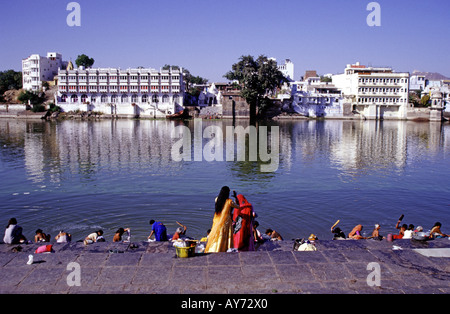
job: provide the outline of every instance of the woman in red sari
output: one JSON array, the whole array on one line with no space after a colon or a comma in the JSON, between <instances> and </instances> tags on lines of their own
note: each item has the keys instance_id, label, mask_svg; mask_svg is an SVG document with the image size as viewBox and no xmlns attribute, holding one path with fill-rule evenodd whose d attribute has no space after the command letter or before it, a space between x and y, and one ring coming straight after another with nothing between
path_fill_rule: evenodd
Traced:
<instances>
[{"instance_id":1,"label":"woman in red sari","mask_svg":"<svg viewBox=\"0 0 450 314\"><path fill-rule=\"evenodd\" d=\"M255 251L253 232L253 225L254 213L252 204L241 194L237 195L236 197L239 207L234 211L233 216L234 225L233 244L234 248L240 251Z\"/></svg>"}]
</instances>

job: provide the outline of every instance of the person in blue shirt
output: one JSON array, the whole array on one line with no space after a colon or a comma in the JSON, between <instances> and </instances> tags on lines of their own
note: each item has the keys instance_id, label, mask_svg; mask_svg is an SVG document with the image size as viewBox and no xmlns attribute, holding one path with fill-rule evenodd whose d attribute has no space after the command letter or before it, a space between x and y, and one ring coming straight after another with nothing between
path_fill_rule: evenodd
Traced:
<instances>
[{"instance_id":1,"label":"person in blue shirt","mask_svg":"<svg viewBox=\"0 0 450 314\"><path fill-rule=\"evenodd\" d=\"M163 223L161 222L156 222L152 219L153 220L150 220L149 224L152 225L152 230L149 236L148 235L148 239L152 239L151 238L154 233L155 237L155 241L168 241L167 230Z\"/></svg>"}]
</instances>

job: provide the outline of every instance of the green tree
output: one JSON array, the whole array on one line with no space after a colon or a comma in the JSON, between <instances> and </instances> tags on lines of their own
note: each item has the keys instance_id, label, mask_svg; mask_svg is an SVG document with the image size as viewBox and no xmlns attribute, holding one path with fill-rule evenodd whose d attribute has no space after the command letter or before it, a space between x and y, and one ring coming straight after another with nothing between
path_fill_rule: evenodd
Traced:
<instances>
[{"instance_id":1,"label":"green tree","mask_svg":"<svg viewBox=\"0 0 450 314\"><path fill-rule=\"evenodd\" d=\"M20 93L18 97L18 100L23 103L26 104L30 103L32 107L31 110L34 112L41 112L45 111L45 107L41 104L45 101L45 96L41 95L38 93L33 92L26 90Z\"/></svg>"},{"instance_id":2,"label":"green tree","mask_svg":"<svg viewBox=\"0 0 450 314\"><path fill-rule=\"evenodd\" d=\"M89 68L93 65L95 60L93 58L89 58L87 55L83 54L80 55L78 55L77 60L76 58L75 62L77 66L77 67L84 66L85 68Z\"/></svg>"},{"instance_id":3,"label":"green tree","mask_svg":"<svg viewBox=\"0 0 450 314\"><path fill-rule=\"evenodd\" d=\"M255 60L253 56L247 55L249 56L241 56L240 61L232 65L232 70L226 73L224 77L231 81L236 80L242 85L241 95L250 106L250 119L251 121L255 119L257 115L257 110L260 112L265 110L270 103L267 98L278 88L281 87L283 83L288 81L278 69L275 61L263 55L260 56Z\"/></svg>"},{"instance_id":4,"label":"green tree","mask_svg":"<svg viewBox=\"0 0 450 314\"><path fill-rule=\"evenodd\" d=\"M8 90L17 89L21 89L22 87L22 72L17 72L13 70L6 70L8 71L0 72L0 95L3 95L4 92Z\"/></svg>"},{"instance_id":5,"label":"green tree","mask_svg":"<svg viewBox=\"0 0 450 314\"><path fill-rule=\"evenodd\" d=\"M428 95L425 95L421 98L420 103L424 106L429 106L431 104L430 99L430 95L426 94Z\"/></svg>"}]
</instances>

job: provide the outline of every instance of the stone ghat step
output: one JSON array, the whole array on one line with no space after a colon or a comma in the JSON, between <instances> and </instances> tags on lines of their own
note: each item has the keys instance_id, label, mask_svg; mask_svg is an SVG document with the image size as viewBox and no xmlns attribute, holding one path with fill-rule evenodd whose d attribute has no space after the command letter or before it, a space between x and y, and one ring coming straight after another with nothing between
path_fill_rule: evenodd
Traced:
<instances>
[{"instance_id":1,"label":"stone ghat step","mask_svg":"<svg viewBox=\"0 0 450 314\"><path fill-rule=\"evenodd\" d=\"M27 293L33 294L48 293L64 294L91 293L95 294L114 293L149 294L286 294L301 293L325 294L344 293L376 293L389 294L430 293L443 294L450 293L450 258L425 256L414 251L450 247L450 240L438 239L420 244L409 240L400 240L392 242L363 240L316 241L317 251L300 252L292 251L293 241L266 242L255 252L198 254L190 258L177 258L175 248L169 242L132 242L136 248L131 248L130 243L117 243L107 242L91 244L86 246L82 243L54 244L54 253L32 254L40 244L21 245L22 250L14 254L11 250L14 246L0 244L0 293L6 294ZM380 286L368 285L374 266L379 266ZM81 285L72 285L74 266L79 265ZM28 266L27 261L30 254L34 255L34 262Z\"/></svg>"},{"instance_id":2,"label":"stone ghat step","mask_svg":"<svg viewBox=\"0 0 450 314\"><path fill-rule=\"evenodd\" d=\"M11 245L0 243L0 253L34 253L37 248L43 245L51 244L54 252L75 252L106 253L124 253L135 252L158 253L167 253L171 252L175 253L176 249L171 242L151 242L141 241L127 243L101 242L85 245L81 242L61 243L35 243ZM438 239L426 241L420 241L402 239L391 242L371 240L319 240L314 243L318 251L339 250L366 250L375 249L398 250L438 248L450 248L450 241L447 239ZM257 248L257 251L265 251L270 252L275 251L293 251L294 241L266 241Z\"/></svg>"}]
</instances>

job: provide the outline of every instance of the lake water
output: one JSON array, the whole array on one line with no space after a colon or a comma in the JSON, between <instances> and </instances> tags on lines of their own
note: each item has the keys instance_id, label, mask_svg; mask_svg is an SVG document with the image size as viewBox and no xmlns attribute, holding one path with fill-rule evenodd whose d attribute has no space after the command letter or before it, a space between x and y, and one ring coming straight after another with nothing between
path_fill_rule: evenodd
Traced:
<instances>
[{"instance_id":1,"label":"lake water","mask_svg":"<svg viewBox=\"0 0 450 314\"><path fill-rule=\"evenodd\" d=\"M405 215L404 222L429 229L437 220L442 223L444 232L450 233L450 124L391 121L322 121L310 120L271 122L267 129L279 131L279 158L276 172L261 172L261 161L194 161L196 140L192 140L192 161L174 161L171 154L178 139L171 136L177 126L184 125L195 134L194 121L182 122L159 120L113 120L87 121L71 120L55 122L0 119L0 222L5 227L9 218L16 217L28 238L32 239L37 227L54 236L61 229L71 232L77 241L97 229L103 229L106 240L111 241L115 230L121 227L130 227L134 241L145 241L150 231L149 219L165 222L170 234L177 228L176 220L188 226L187 236L201 238L211 226L214 208L214 200L222 186L226 185L247 197L257 213L261 231L270 228L277 230L287 240L298 237L306 237L313 233L321 239L331 239L330 227L339 218L340 226L346 234L357 224L363 224L366 232L370 233L375 223L381 224L381 234L396 232L395 223L401 214ZM224 131L233 122L226 120L204 120L201 127L216 126ZM246 127L246 122L236 122ZM201 145L209 142L204 139Z\"/></svg>"}]
</instances>

